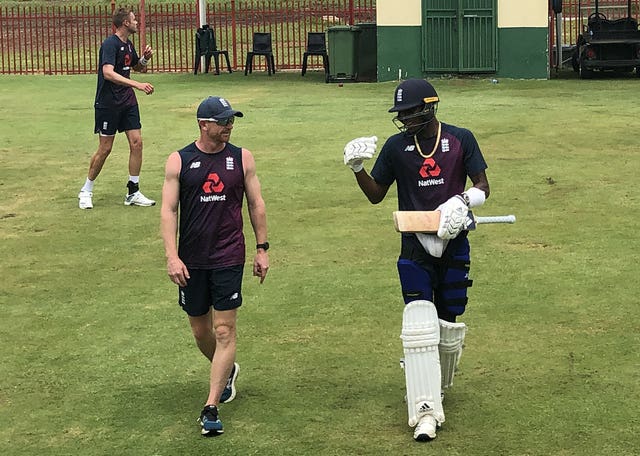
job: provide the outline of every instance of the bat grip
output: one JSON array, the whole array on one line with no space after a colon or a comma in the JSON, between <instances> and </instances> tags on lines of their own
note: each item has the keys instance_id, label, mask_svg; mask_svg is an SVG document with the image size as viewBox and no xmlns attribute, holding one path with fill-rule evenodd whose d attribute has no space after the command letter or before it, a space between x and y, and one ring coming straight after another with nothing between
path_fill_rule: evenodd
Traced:
<instances>
[{"instance_id":1,"label":"bat grip","mask_svg":"<svg viewBox=\"0 0 640 456\"><path fill-rule=\"evenodd\" d=\"M500 223L511 223L509 224L515 223L516 219L515 215L505 215L503 216L489 216L483 217L479 216L475 217L475 221L477 224Z\"/></svg>"}]
</instances>

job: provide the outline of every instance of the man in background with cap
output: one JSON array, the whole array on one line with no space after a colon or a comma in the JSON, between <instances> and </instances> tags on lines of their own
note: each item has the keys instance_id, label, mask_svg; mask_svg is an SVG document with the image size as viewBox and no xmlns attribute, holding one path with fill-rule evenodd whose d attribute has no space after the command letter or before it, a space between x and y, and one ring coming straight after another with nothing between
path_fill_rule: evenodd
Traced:
<instances>
[{"instance_id":1,"label":"man in background with cap","mask_svg":"<svg viewBox=\"0 0 640 456\"><path fill-rule=\"evenodd\" d=\"M256 249L253 264L253 274L263 283L269 268L266 211L253 155L246 149L235 146L229 142L235 119L244 116L242 112L233 109L228 101L221 97L208 97L198 106L197 119L200 135L198 139L168 157L162 194L161 219L161 232L164 243L169 279L180 287L178 302L188 316L192 332L198 347L211 363L209 394L199 418L202 436L213 436L223 434L223 426L218 413L218 404L232 401L236 394L235 382L240 367L236 362L236 328L237 310L242 303L242 281L245 258L245 240L243 232L242 207L243 199L246 194L250 221L255 235Z\"/></svg>"},{"instance_id":2,"label":"man in background with cap","mask_svg":"<svg viewBox=\"0 0 640 456\"><path fill-rule=\"evenodd\" d=\"M487 166L476 140L469 130L440 122L436 117L439 98L433 86L423 79L410 79L398 84L394 94L394 106L388 111L398 114L393 120L401 132L390 137L384 145L370 175L364 170L363 161L372 157L376 149L376 137L362 137L349 141L344 150L344 163L351 168L360 188L372 204L381 203L394 181L397 185L398 211L440 211L440 224L437 234L403 233L400 254L397 265L404 301L402 340L405 351L404 366L407 385L407 402L410 426L415 426L414 440L427 441L436 438L436 431L444 421L442 390L452 385L454 372L460 359L466 326L455 319L465 311L467 300L467 288L472 285L468 277L470 252L465 225L469 208L480 206L489 195L489 185L485 171ZM472 184L465 190L468 178Z\"/></svg>"}]
</instances>

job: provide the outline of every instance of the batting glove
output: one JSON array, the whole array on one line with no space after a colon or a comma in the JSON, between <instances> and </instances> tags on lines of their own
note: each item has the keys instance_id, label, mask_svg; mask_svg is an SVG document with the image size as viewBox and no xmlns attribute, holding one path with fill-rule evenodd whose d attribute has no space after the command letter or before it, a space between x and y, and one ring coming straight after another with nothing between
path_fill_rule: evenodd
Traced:
<instances>
[{"instance_id":1,"label":"batting glove","mask_svg":"<svg viewBox=\"0 0 640 456\"><path fill-rule=\"evenodd\" d=\"M362 137L354 139L347 143L344 149L344 164L350 167L354 173L363 170L363 161L372 158L376 151L376 145L377 139L376 135L371 137Z\"/></svg>"},{"instance_id":2,"label":"batting glove","mask_svg":"<svg viewBox=\"0 0 640 456\"><path fill-rule=\"evenodd\" d=\"M468 211L468 207L464 200L461 196L457 195L447 200L436 209L441 212L440 217L440 222L437 234L438 237L442 239L454 239L461 231L465 229Z\"/></svg>"}]
</instances>

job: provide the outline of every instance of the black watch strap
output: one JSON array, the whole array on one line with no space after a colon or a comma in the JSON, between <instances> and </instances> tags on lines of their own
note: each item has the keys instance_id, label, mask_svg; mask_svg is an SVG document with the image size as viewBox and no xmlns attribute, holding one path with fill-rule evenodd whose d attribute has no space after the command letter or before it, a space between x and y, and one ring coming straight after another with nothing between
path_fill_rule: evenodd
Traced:
<instances>
[{"instance_id":1,"label":"black watch strap","mask_svg":"<svg viewBox=\"0 0 640 456\"><path fill-rule=\"evenodd\" d=\"M465 192L464 192L460 195L458 195L463 201L467 206L467 208L470 204L470 199L467 193Z\"/></svg>"},{"instance_id":2,"label":"black watch strap","mask_svg":"<svg viewBox=\"0 0 640 456\"><path fill-rule=\"evenodd\" d=\"M260 243L256 245L256 249L262 249L266 251L270 248L269 242L264 242L266 243Z\"/></svg>"}]
</instances>

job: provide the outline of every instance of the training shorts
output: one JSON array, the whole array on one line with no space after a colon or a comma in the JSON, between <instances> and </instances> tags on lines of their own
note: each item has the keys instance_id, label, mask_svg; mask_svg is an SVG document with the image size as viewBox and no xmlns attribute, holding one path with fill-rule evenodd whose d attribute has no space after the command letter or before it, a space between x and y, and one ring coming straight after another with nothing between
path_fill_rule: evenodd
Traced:
<instances>
[{"instance_id":1,"label":"training shorts","mask_svg":"<svg viewBox=\"0 0 640 456\"><path fill-rule=\"evenodd\" d=\"M190 277L185 287L179 287L179 298L178 303L188 315L194 317L203 315L209 312L211 306L217 311L231 310L240 307L242 303L242 296L241 291L244 265L237 265L219 269L197 269L189 270Z\"/></svg>"},{"instance_id":2,"label":"training shorts","mask_svg":"<svg viewBox=\"0 0 640 456\"><path fill-rule=\"evenodd\" d=\"M98 133L103 136L112 136L119 132L141 129L141 124L138 104L121 108L95 108L95 120L94 133Z\"/></svg>"}]
</instances>

